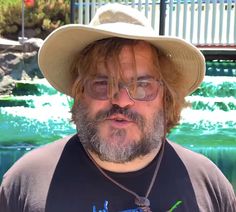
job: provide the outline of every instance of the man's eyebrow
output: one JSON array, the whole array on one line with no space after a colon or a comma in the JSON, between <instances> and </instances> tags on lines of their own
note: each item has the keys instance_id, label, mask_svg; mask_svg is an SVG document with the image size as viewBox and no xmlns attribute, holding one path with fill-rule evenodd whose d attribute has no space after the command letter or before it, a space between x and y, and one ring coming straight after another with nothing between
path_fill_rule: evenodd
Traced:
<instances>
[{"instance_id":1,"label":"man's eyebrow","mask_svg":"<svg viewBox=\"0 0 236 212\"><path fill-rule=\"evenodd\" d=\"M146 75L142 76L138 76L137 79L138 80L144 80L155 79L155 77L151 75Z\"/></svg>"},{"instance_id":2,"label":"man's eyebrow","mask_svg":"<svg viewBox=\"0 0 236 212\"><path fill-rule=\"evenodd\" d=\"M141 76L139 76L138 75L137 80L144 80L155 79L155 77L151 75L145 75ZM107 80L108 78L108 76L103 74L97 74L96 76L96 80L97 79L101 80L99 79L104 80L102 79Z\"/></svg>"},{"instance_id":3,"label":"man's eyebrow","mask_svg":"<svg viewBox=\"0 0 236 212\"><path fill-rule=\"evenodd\" d=\"M108 76L103 74L97 74L96 77L96 79L108 79Z\"/></svg>"}]
</instances>

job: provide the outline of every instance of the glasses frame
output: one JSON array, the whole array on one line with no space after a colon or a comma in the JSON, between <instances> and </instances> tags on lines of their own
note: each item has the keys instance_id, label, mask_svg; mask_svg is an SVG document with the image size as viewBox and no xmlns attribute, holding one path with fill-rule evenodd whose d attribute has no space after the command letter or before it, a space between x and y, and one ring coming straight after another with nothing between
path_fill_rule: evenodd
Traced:
<instances>
[{"instance_id":1,"label":"glasses frame","mask_svg":"<svg viewBox=\"0 0 236 212\"><path fill-rule=\"evenodd\" d=\"M160 86L161 88L164 84L162 80L158 79L151 78L149 79L138 80L135 82L148 81L152 81L158 83L155 93L152 97L153 98L146 98L140 99L142 98L136 98L131 95L132 91L131 93L130 88L133 83L134 82L129 83L121 82L118 83L118 92L114 93L111 98L110 96L109 98L109 87L111 86L108 79L101 79L101 81L107 81L108 83L107 93L106 98L104 95L104 98L100 98L92 91L91 87L92 82L96 81L95 80L99 81L96 77L95 79L91 79L86 81L84 87L84 93L94 99L99 100L107 100L115 98L117 98L117 94L119 93L121 89L125 89L130 99L137 101L153 101L157 96L160 90Z\"/></svg>"}]
</instances>

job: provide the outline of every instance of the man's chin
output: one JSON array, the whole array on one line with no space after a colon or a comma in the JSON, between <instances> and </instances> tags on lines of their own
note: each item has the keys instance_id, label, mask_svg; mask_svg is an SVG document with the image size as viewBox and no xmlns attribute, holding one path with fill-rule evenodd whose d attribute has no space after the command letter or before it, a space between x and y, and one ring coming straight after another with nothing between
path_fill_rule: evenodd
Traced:
<instances>
[{"instance_id":1,"label":"man's chin","mask_svg":"<svg viewBox=\"0 0 236 212\"><path fill-rule=\"evenodd\" d=\"M122 137L115 137L115 139L113 135L113 139L111 138L104 139L100 138L99 141L97 139L96 143L90 144L91 151L98 155L101 160L111 162L117 163L121 163L128 162L138 157L146 155L148 153L143 151L144 150L144 146L141 141L130 140L126 138Z\"/></svg>"},{"instance_id":2,"label":"man's chin","mask_svg":"<svg viewBox=\"0 0 236 212\"><path fill-rule=\"evenodd\" d=\"M127 135L127 132L123 132L119 130L120 131L113 132L106 136L101 136L100 138L100 142L102 142L102 144L109 146L111 146L111 148L118 149L122 147L123 148L129 148L129 147L137 145L140 141L140 139L135 139L134 136L131 136Z\"/></svg>"},{"instance_id":3,"label":"man's chin","mask_svg":"<svg viewBox=\"0 0 236 212\"><path fill-rule=\"evenodd\" d=\"M137 143L138 140L140 140L140 131L136 128L133 127L135 126L125 128L119 127L119 128L111 126L103 127L102 126L98 128L98 134L101 139L101 140L108 141L106 142L116 145L117 143L118 147L120 144L125 144L129 145L130 144Z\"/></svg>"}]
</instances>

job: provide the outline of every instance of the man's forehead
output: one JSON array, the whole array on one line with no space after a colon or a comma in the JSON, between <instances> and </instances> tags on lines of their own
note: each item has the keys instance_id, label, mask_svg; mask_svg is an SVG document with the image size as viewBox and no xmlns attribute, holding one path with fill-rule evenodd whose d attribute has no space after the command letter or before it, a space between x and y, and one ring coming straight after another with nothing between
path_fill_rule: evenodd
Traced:
<instances>
[{"instance_id":1,"label":"man's forehead","mask_svg":"<svg viewBox=\"0 0 236 212\"><path fill-rule=\"evenodd\" d=\"M153 76L157 76L156 69L154 66L154 60L153 56L154 54L151 46L148 42L140 41L134 45L124 45L121 49L117 54L112 53L105 58L102 54L96 58L95 65L96 68L93 71L93 77L111 77L115 79L129 80L136 79L139 77Z\"/></svg>"},{"instance_id":2,"label":"man's forehead","mask_svg":"<svg viewBox=\"0 0 236 212\"><path fill-rule=\"evenodd\" d=\"M153 53L152 49L151 44L148 43L144 41L140 41L136 44L131 46L132 45L126 45L122 47L119 57L129 58L130 57L137 56L141 55L147 57L147 58L150 57L152 58L153 57Z\"/></svg>"},{"instance_id":3,"label":"man's forehead","mask_svg":"<svg viewBox=\"0 0 236 212\"><path fill-rule=\"evenodd\" d=\"M124 58L131 59L135 58L133 57L140 54L146 55L146 57L154 57L153 52L157 49L149 43L145 41L140 40L135 43L127 44L122 45L119 51L114 50L116 51L115 52L111 49L110 48L109 52L104 51L105 54L103 54L97 55L97 63L101 63L105 61L103 60L108 60L121 59L124 55ZM101 48L105 48L107 47L101 46L98 47ZM117 40L116 42L118 42Z\"/></svg>"}]
</instances>

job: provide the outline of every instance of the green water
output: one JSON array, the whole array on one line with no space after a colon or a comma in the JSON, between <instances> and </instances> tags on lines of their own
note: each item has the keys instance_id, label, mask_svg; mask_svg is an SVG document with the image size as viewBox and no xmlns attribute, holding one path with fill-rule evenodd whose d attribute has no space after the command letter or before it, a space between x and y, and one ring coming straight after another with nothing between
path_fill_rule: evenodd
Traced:
<instances>
[{"instance_id":1,"label":"green water","mask_svg":"<svg viewBox=\"0 0 236 212\"><path fill-rule=\"evenodd\" d=\"M25 82L20 82L14 91L12 96L0 96L0 179L7 169L20 157L27 152L39 146L53 141L69 134L75 133L75 127L70 122L70 107L72 100L56 91L43 79L33 83ZM174 129L168 137L172 140L194 151L202 153L215 162L230 181L236 190L236 88L236 77L222 77L207 76L199 89L186 98L192 103L193 109L188 108L183 111L180 125ZM236 73L236 65L231 67L230 72Z\"/></svg>"}]
</instances>

